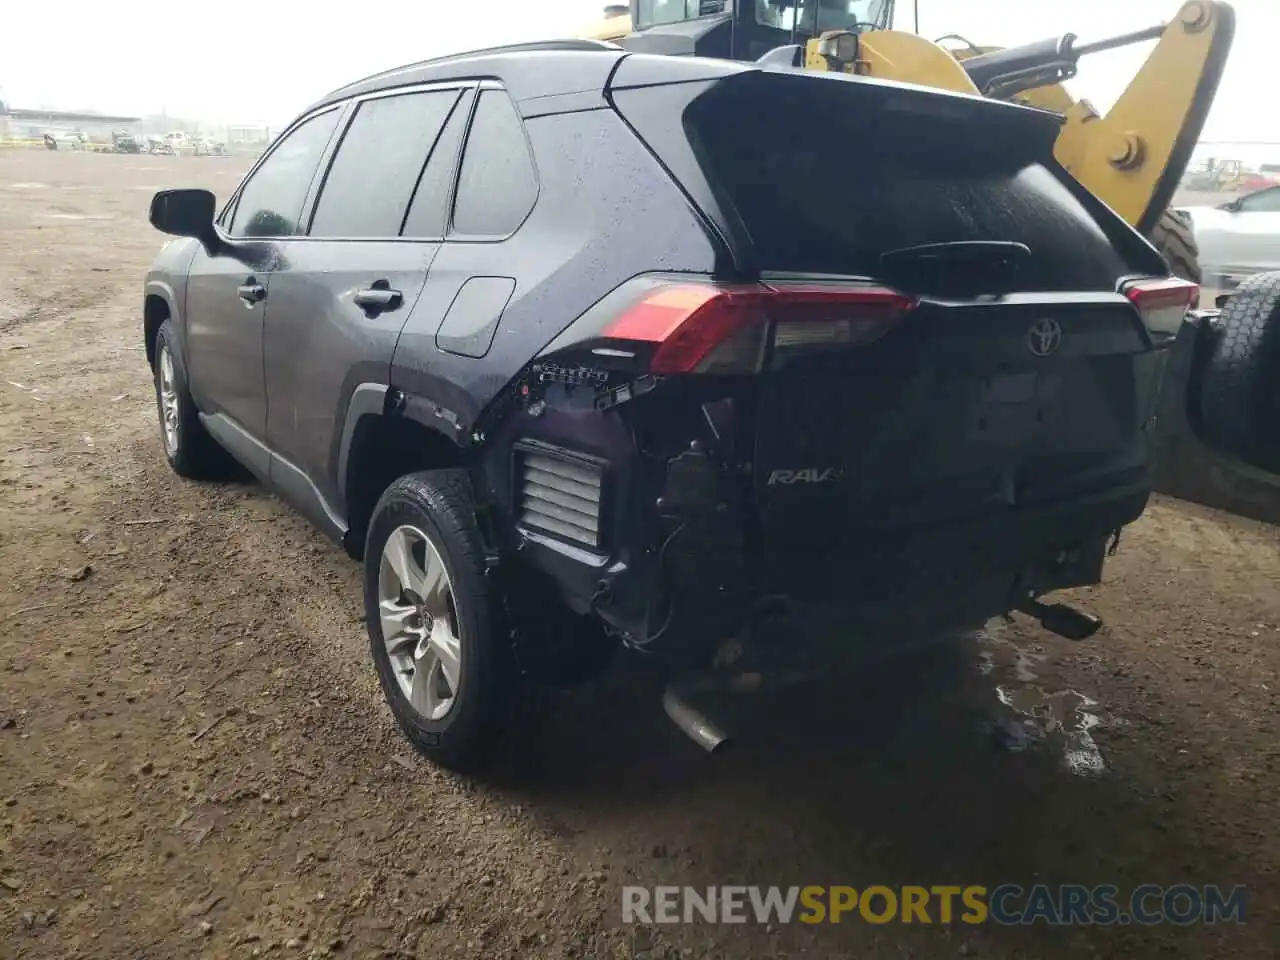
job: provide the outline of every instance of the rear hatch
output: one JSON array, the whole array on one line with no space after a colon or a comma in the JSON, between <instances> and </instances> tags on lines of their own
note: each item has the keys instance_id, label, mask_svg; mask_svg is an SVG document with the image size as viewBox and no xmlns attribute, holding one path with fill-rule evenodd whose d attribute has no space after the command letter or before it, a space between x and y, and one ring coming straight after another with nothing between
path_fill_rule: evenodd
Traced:
<instances>
[{"instance_id":1,"label":"rear hatch","mask_svg":"<svg viewBox=\"0 0 1280 960\"><path fill-rule=\"evenodd\" d=\"M1074 505L1066 523L1090 523L1083 504L1125 492L1140 511L1147 482L1146 423L1153 409L1163 351L1122 289L1125 277L1167 273L1156 251L1057 167L1051 154L1060 123L1054 115L986 100L852 78L750 68L665 86L652 84L656 66L623 62L612 91L615 106L668 168L734 251L739 281L762 281L781 291L862 283L907 294L900 317L875 338L848 336L835 314L830 323L779 324L757 391L753 467L762 534L774 551L820 556L823 544L838 549L856 532L870 544L897 542L920 527L974 529L973 520L1033 513L1043 507ZM1091 517L1099 526L1113 523L1116 512L1102 508Z\"/></svg>"}]
</instances>

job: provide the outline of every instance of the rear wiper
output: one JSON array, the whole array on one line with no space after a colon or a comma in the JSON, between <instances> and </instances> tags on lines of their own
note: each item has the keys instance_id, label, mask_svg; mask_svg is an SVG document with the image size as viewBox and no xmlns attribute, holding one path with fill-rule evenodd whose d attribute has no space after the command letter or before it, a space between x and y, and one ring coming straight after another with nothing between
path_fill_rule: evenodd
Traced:
<instances>
[{"instance_id":1,"label":"rear wiper","mask_svg":"<svg viewBox=\"0 0 1280 960\"><path fill-rule=\"evenodd\" d=\"M1030 259L1031 249L1024 243L1008 241L956 241L924 244L884 252L880 258L887 279L914 292L959 296L1000 293L1011 284L1019 270Z\"/></svg>"},{"instance_id":2,"label":"rear wiper","mask_svg":"<svg viewBox=\"0 0 1280 960\"><path fill-rule=\"evenodd\" d=\"M1031 249L1024 243L1008 241L956 241L924 244L897 249L881 254L881 263L890 268L899 263L921 264L925 262L932 262L938 265L955 266L969 265L986 268L996 265L1016 266L1030 257Z\"/></svg>"}]
</instances>

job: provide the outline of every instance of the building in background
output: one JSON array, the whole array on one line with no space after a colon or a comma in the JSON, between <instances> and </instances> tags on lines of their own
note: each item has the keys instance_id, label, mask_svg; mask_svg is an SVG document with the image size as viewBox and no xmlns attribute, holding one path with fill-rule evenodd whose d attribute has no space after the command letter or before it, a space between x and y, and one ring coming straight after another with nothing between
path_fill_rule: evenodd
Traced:
<instances>
[{"instance_id":1,"label":"building in background","mask_svg":"<svg viewBox=\"0 0 1280 960\"><path fill-rule=\"evenodd\" d=\"M90 142L110 143L114 131L124 130L135 133L141 120L137 117L107 115L89 112L80 112L22 109L0 101L0 140L34 140L42 138L46 134L82 133Z\"/></svg>"},{"instance_id":2,"label":"building in background","mask_svg":"<svg viewBox=\"0 0 1280 960\"><path fill-rule=\"evenodd\" d=\"M263 149L271 142L271 131L269 127L261 125L228 125L225 129L225 141L229 149L237 151L258 151Z\"/></svg>"}]
</instances>

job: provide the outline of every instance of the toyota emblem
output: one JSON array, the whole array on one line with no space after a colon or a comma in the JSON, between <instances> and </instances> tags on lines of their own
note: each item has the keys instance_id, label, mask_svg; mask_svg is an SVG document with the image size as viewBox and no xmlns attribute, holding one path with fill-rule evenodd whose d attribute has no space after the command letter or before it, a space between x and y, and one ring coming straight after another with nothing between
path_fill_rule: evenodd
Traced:
<instances>
[{"instance_id":1,"label":"toyota emblem","mask_svg":"<svg viewBox=\"0 0 1280 960\"><path fill-rule=\"evenodd\" d=\"M1036 321L1028 331L1027 338L1030 351L1037 357L1046 357L1057 351L1063 338L1063 331L1059 322L1046 316Z\"/></svg>"}]
</instances>

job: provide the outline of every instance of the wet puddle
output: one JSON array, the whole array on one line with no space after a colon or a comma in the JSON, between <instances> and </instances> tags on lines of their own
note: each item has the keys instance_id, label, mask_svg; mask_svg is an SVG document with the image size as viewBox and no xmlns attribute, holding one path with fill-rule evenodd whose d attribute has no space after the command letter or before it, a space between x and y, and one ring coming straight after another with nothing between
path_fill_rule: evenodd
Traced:
<instances>
[{"instance_id":1,"label":"wet puddle","mask_svg":"<svg viewBox=\"0 0 1280 960\"><path fill-rule=\"evenodd\" d=\"M1099 702L1073 689L1054 690L1043 684L1038 670L1048 657L1036 643L1019 644L1010 639L1007 625L995 620L978 634L979 672L993 681L995 701L988 727L990 733L1004 749L1014 753L1035 749L1049 749L1059 755L1066 770L1077 776L1096 777L1106 773L1106 763L1091 732L1103 724L1104 713Z\"/></svg>"}]
</instances>

